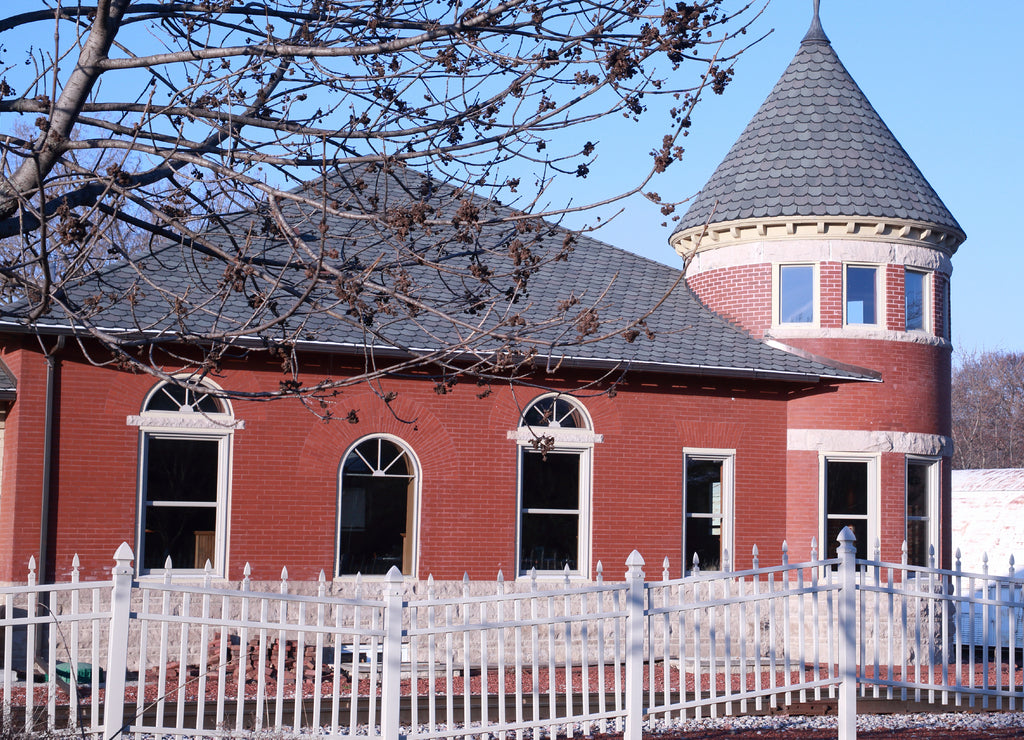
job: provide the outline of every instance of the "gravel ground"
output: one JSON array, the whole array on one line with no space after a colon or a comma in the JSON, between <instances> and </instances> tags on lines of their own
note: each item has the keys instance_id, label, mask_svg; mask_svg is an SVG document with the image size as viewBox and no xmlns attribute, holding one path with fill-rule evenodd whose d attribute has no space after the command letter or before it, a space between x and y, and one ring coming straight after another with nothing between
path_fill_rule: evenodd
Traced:
<instances>
[{"instance_id":1,"label":"gravel ground","mask_svg":"<svg viewBox=\"0 0 1024 740\"><path fill-rule=\"evenodd\" d=\"M863 715L858 718L858 738L865 740L881 740L891 738L902 740L950 739L963 740L978 740L996 738L1024 738L1024 713L970 713ZM643 736L648 740L713 740L729 738L733 740L769 740L777 738L791 738L795 740L834 740L838 735L836 717L774 716L754 716L707 718L668 723L658 722ZM583 735L581 727L573 726L574 737L590 737L596 740L621 740L621 733ZM453 732L452 738L466 737ZM412 728L403 728L403 732L409 732ZM545 731L540 737L550 737Z\"/></svg>"}]
</instances>

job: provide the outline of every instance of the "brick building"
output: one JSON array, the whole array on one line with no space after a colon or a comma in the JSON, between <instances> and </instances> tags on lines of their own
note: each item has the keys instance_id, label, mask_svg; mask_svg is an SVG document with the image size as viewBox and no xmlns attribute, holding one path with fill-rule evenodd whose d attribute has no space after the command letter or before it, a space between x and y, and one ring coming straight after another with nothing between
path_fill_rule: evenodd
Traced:
<instances>
[{"instance_id":1,"label":"brick building","mask_svg":"<svg viewBox=\"0 0 1024 740\"><path fill-rule=\"evenodd\" d=\"M726 554L742 568L757 543L763 564L777 560L785 540L792 560L809 557L812 539L830 544L841 526L852 525L863 554L878 540L885 558L898 558L905 539L911 561L924 561L933 545L943 562L949 559L950 400L949 261L965 235L842 66L816 18L792 62L670 239L684 261L686 282L673 289L680 271L581 236L570 261L554 263L532 279L529 309L543 316L571 294L602 294L602 311L619 315L669 296L646 321L653 336L577 346L534 386L493 386L483 399L469 387L438 395L434 383L413 373L387 379L396 400L388 406L370 388L345 392L337 402L341 417L325 425L298 403L227 400L89 361L91 345L56 315L29 323L14 305L2 313L0 399L6 408L0 498L0 582L21 578L30 555L40 560L43 578L66 574L77 552L87 575L100 575L120 541L132 543L140 575L160 572L169 556L176 572L196 574L208 559L217 577L239 579L247 562L258 579L274 579L286 565L291 579L313 580L321 570L345 583L357 572L375 576L396 565L410 578L513 577L530 571L592 578L602 560L612 578L634 547L653 565L669 557L673 576L691 567L695 554L704 569L721 567ZM81 287L82 295L114 296L96 309L98 325L136 331L162 299L155 291L138 291L139 273L116 265ZM323 327L317 342L296 342L301 381L308 384L360 370L367 337L342 324ZM146 259L145 280L202 291L205 265L172 245ZM274 362L228 357L206 386L258 391L281 379ZM408 171L360 175L361 187L415 193L423 176ZM421 347L432 340L423 326L409 326L406 346ZM343 191L352 183L341 174L307 187ZM369 238L356 224L330 225L352 241ZM540 432L554 443L545 455L531 444ZM229 304L220 317L247 312Z\"/></svg>"}]
</instances>

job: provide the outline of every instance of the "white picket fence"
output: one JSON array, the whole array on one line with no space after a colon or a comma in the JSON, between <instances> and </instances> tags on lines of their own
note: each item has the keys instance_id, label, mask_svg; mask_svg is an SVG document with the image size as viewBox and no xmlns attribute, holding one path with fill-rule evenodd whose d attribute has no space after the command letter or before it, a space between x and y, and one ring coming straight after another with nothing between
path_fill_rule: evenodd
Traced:
<instances>
[{"instance_id":1,"label":"white picket fence","mask_svg":"<svg viewBox=\"0 0 1024 740\"><path fill-rule=\"evenodd\" d=\"M843 530L838 557L791 564L758 568L756 548L753 567L669 579L667 562L660 581L645 581L642 558L635 551L627 561L624 582L581 582L496 581L484 596L465 580L460 594L440 594L429 580L424 593L408 595L401 575L393 569L374 597L330 598L322 576L318 595L292 595L285 579L276 593L251 591L248 572L240 587L133 578L131 549L118 548L111 581L79 582L76 567L69 583L38 585L31 570L28 585L0 589L3 722L82 731L110 740L120 733L213 737L267 731L282 735L314 732L344 737L361 730L382 738L514 737L620 731L635 740L657 720L741 713L807 701L838 700L840 739L854 739L858 698L915 700L944 705L1016 709L1022 695L1024 582L1009 577L907 565L855 558L851 532Z\"/></svg>"}]
</instances>

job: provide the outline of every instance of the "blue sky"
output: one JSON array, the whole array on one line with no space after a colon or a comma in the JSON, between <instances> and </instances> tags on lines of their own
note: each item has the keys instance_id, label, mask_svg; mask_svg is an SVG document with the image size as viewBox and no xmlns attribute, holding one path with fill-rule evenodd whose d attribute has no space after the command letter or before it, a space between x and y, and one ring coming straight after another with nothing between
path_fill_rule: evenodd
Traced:
<instances>
[{"instance_id":1,"label":"blue sky","mask_svg":"<svg viewBox=\"0 0 1024 740\"><path fill-rule=\"evenodd\" d=\"M821 0L821 22L840 59L969 236L952 261L953 341L959 350L999 350L1024 352L1024 247L1016 216L1022 208L1024 165L1024 45L1019 37L1024 26L1024 0L992 0L979 4L937 0ZM754 28L775 31L738 61L735 79L722 97L712 96L702 103L686 142L687 155L650 186L665 198L681 198L699 191L792 59L810 22L812 0L774 0ZM672 229L659 226L665 217L641 197L627 203L627 211L597 232L597 238L668 264L679 264L666 240ZM620 124L612 137L630 136Z\"/></svg>"}]
</instances>

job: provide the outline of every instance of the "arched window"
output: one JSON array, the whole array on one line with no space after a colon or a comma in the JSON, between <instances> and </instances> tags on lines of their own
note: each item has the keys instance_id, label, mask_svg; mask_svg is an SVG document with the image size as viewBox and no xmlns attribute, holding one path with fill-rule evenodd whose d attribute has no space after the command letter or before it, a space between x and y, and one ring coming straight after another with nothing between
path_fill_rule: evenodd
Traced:
<instances>
[{"instance_id":1,"label":"arched window","mask_svg":"<svg viewBox=\"0 0 1024 740\"><path fill-rule=\"evenodd\" d=\"M129 425L140 427L140 460L138 522L139 571L144 574L163 571L168 557L175 572L201 572L208 561L216 573L224 574L225 518L232 433L243 425L235 421L228 402L213 395L217 388L205 381L191 387L170 383L160 383L150 392L143 404L142 414L128 418Z\"/></svg>"},{"instance_id":2,"label":"arched window","mask_svg":"<svg viewBox=\"0 0 1024 740\"><path fill-rule=\"evenodd\" d=\"M337 575L385 575L393 565L398 567L404 575L414 575L416 512L417 465L410 450L396 439L384 436L374 436L358 442L346 455L341 466L337 570Z\"/></svg>"},{"instance_id":3,"label":"arched window","mask_svg":"<svg viewBox=\"0 0 1024 740\"><path fill-rule=\"evenodd\" d=\"M601 436L593 433L590 419L584 408L574 399L556 394L548 394L535 399L524 411L517 430L508 434L518 442L519 495L518 550L519 575L524 575L534 568L539 571L562 572L567 565L574 574L589 574L589 506L592 450L595 443L601 441Z\"/></svg>"}]
</instances>

